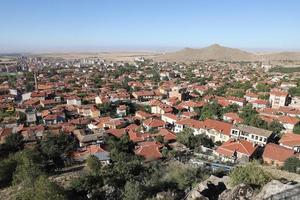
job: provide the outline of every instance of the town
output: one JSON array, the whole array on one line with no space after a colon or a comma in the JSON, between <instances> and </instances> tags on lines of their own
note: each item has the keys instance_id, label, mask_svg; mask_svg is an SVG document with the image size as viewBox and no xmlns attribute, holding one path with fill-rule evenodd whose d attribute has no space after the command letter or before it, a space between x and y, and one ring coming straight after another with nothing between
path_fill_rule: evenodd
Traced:
<instances>
[{"instance_id":1,"label":"town","mask_svg":"<svg viewBox=\"0 0 300 200\"><path fill-rule=\"evenodd\" d=\"M97 56L84 58L66 59L59 57L13 55L6 61L0 59L0 97L1 101L0 110L1 129L0 134L0 184L2 188L10 188L15 185L30 184L40 185L40 190L62 187L56 190L58 200L65 196L74 199L195 199L194 197L212 199L226 199L224 190L230 188L215 184L213 188L209 188L195 190L195 184L212 177L223 182L225 177L229 177L231 185L235 186L245 182L261 188L275 180L284 178L288 181L300 182L300 72L287 73L276 64L259 61L222 61L212 60L189 62L173 62L157 61L149 57L137 57L131 62L109 61ZM289 195L295 186L279 183L279 189L290 189L290 193L286 192L279 195ZM32 195L28 189L14 192L18 195ZM277 192L260 197L263 199L269 198ZM246 175L242 174L256 173L258 177ZM45 177L54 181L49 183ZM38 190L33 186L36 196Z\"/></svg>"}]
</instances>

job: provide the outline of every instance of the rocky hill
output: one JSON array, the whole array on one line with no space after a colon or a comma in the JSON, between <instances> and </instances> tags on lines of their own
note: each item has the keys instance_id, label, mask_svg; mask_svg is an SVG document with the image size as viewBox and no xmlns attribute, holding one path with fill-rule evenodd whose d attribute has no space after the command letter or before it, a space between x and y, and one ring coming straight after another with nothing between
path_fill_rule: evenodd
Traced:
<instances>
[{"instance_id":1,"label":"rocky hill","mask_svg":"<svg viewBox=\"0 0 300 200\"><path fill-rule=\"evenodd\" d=\"M155 60L161 61L180 62L188 62L204 60L210 60L231 61L256 61L279 60L291 60L300 61L300 52L290 52L268 53L258 54L252 53L245 51L239 49L226 47L216 44L210 46L203 48L198 49L188 48L179 51L162 54L157 55L152 58Z\"/></svg>"}]
</instances>

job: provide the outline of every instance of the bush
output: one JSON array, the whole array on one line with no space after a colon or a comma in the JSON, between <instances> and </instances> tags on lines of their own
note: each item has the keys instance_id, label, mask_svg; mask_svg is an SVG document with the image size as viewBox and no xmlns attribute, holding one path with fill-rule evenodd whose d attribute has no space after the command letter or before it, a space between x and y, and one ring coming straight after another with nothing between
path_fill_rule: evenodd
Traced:
<instances>
[{"instance_id":1,"label":"bush","mask_svg":"<svg viewBox=\"0 0 300 200\"><path fill-rule=\"evenodd\" d=\"M284 164L283 169L290 172L299 173L300 175L300 159L299 159L295 157L291 157L287 159Z\"/></svg>"},{"instance_id":2,"label":"bush","mask_svg":"<svg viewBox=\"0 0 300 200\"><path fill-rule=\"evenodd\" d=\"M242 183L246 184L255 185L259 187L261 187L263 186L271 180L271 175L263 170L262 168L257 165L259 164L253 163L249 163L248 165L235 167L229 176L230 176L230 182L232 186L234 186Z\"/></svg>"}]
</instances>

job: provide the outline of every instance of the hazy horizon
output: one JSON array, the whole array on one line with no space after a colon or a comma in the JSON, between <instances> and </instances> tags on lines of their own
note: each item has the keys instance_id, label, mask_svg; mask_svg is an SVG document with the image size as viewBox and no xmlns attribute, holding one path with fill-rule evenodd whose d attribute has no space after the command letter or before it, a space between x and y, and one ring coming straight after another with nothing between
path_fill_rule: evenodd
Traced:
<instances>
[{"instance_id":1,"label":"hazy horizon","mask_svg":"<svg viewBox=\"0 0 300 200\"><path fill-rule=\"evenodd\" d=\"M49 52L116 51L144 51L165 52L178 50L186 47L195 48L201 48L216 43L229 47L252 51L295 51L300 49L300 13L298 9L300 5L300 1L293 0L283 1L260 0L248 1L238 1L234 0L222 1L201 1L191 0L187 1L171 0L161 1L157 0L141 2L137 0L123 1L113 0L91 1L49 0L42 1L36 0L29 0L22 2L15 0L2 0L1 5L0 20L2 28L0 36L0 53L21 52L45 53Z\"/></svg>"}]
</instances>

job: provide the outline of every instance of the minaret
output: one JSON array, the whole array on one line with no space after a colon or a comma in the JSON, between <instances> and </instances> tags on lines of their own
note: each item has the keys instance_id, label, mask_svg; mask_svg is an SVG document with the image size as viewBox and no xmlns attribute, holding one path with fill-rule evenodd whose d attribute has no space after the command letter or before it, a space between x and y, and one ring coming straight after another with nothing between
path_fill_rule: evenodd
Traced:
<instances>
[{"instance_id":1,"label":"minaret","mask_svg":"<svg viewBox=\"0 0 300 200\"><path fill-rule=\"evenodd\" d=\"M34 76L35 86L35 90L38 91L38 84L36 72L34 72Z\"/></svg>"}]
</instances>

